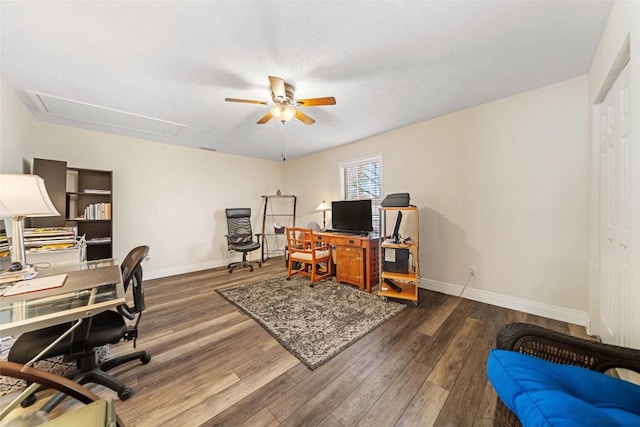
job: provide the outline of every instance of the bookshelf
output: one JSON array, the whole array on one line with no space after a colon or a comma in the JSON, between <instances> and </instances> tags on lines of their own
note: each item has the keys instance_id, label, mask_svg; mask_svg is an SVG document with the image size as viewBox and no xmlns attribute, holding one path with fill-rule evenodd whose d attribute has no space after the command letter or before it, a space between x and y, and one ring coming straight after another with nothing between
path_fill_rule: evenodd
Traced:
<instances>
[{"instance_id":1,"label":"bookshelf","mask_svg":"<svg viewBox=\"0 0 640 427\"><path fill-rule=\"evenodd\" d=\"M66 181L66 223L77 226L79 236L85 236L87 248L87 261L112 257L112 236L113 232L112 225L112 172L100 170L75 168L67 168Z\"/></svg>"}]
</instances>

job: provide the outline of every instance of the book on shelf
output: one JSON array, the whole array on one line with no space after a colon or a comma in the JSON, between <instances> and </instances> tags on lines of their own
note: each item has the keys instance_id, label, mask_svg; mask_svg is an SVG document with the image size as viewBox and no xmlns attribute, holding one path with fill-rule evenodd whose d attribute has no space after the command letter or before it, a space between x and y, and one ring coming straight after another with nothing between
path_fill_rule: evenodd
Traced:
<instances>
[{"instance_id":1,"label":"book on shelf","mask_svg":"<svg viewBox=\"0 0 640 427\"><path fill-rule=\"evenodd\" d=\"M0 258L2 258L9 255L10 253L10 248L7 236L5 231L3 227L0 227ZM0 224L4 224L4 222L0 220Z\"/></svg>"},{"instance_id":2,"label":"book on shelf","mask_svg":"<svg viewBox=\"0 0 640 427\"><path fill-rule=\"evenodd\" d=\"M85 207L84 214L81 219L88 220L111 220L111 203L93 203L95 204L90 204Z\"/></svg>"}]
</instances>

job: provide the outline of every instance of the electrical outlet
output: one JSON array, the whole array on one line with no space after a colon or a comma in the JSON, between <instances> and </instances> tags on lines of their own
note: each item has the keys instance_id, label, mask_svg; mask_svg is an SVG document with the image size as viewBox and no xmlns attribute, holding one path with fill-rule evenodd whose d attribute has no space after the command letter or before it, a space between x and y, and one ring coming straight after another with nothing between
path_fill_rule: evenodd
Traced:
<instances>
[{"instance_id":1,"label":"electrical outlet","mask_svg":"<svg viewBox=\"0 0 640 427\"><path fill-rule=\"evenodd\" d=\"M476 273L475 267L471 266L469 268L469 273L470 275L475 277Z\"/></svg>"}]
</instances>

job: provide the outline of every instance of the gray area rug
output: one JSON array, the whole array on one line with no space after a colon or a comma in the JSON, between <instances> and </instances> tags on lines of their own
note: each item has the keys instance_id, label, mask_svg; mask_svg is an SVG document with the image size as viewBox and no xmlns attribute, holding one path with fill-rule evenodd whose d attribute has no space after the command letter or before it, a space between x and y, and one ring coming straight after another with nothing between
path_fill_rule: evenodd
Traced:
<instances>
[{"instance_id":1,"label":"gray area rug","mask_svg":"<svg viewBox=\"0 0 640 427\"><path fill-rule=\"evenodd\" d=\"M309 287L310 282L306 277L294 276L288 282L285 274L268 279L244 284L230 288L218 290L220 294L255 320L289 351L311 369L317 368L406 307L405 305L390 301L386 303L375 295L360 291L348 285L339 284L329 280L317 282L313 288Z\"/></svg>"}]
</instances>

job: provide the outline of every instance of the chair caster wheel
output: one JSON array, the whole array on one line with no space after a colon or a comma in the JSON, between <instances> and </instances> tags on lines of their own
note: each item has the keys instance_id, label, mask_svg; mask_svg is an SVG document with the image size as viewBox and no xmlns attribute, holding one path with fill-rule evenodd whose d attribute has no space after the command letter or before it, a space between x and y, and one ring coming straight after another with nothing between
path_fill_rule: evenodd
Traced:
<instances>
[{"instance_id":1,"label":"chair caster wheel","mask_svg":"<svg viewBox=\"0 0 640 427\"><path fill-rule=\"evenodd\" d=\"M413 303L414 307L419 307L420 305L419 301L414 301Z\"/></svg>"},{"instance_id":2,"label":"chair caster wheel","mask_svg":"<svg viewBox=\"0 0 640 427\"><path fill-rule=\"evenodd\" d=\"M313 283L309 285L310 288L314 288L315 285Z\"/></svg>"},{"instance_id":3,"label":"chair caster wheel","mask_svg":"<svg viewBox=\"0 0 640 427\"><path fill-rule=\"evenodd\" d=\"M233 272L233 269L229 269L228 272L231 273Z\"/></svg>"},{"instance_id":4,"label":"chair caster wheel","mask_svg":"<svg viewBox=\"0 0 640 427\"><path fill-rule=\"evenodd\" d=\"M147 364L150 362L151 358L151 356L147 354L147 355L144 356L140 358L141 362L146 365Z\"/></svg>"},{"instance_id":5,"label":"chair caster wheel","mask_svg":"<svg viewBox=\"0 0 640 427\"><path fill-rule=\"evenodd\" d=\"M22 408L26 408L32 405L36 402L37 399L35 394L32 394L30 395L20 403L20 405Z\"/></svg>"},{"instance_id":6,"label":"chair caster wheel","mask_svg":"<svg viewBox=\"0 0 640 427\"><path fill-rule=\"evenodd\" d=\"M133 394L133 390L131 388L127 387L126 387L120 392L118 392L118 396L121 401L124 401L129 399L132 395Z\"/></svg>"},{"instance_id":7,"label":"chair caster wheel","mask_svg":"<svg viewBox=\"0 0 640 427\"><path fill-rule=\"evenodd\" d=\"M288 277L286 279L287 281L291 281L289 280L292 278Z\"/></svg>"},{"instance_id":8,"label":"chair caster wheel","mask_svg":"<svg viewBox=\"0 0 640 427\"><path fill-rule=\"evenodd\" d=\"M388 298L385 296L383 296L382 299L382 301L386 303L388 302Z\"/></svg>"},{"instance_id":9,"label":"chair caster wheel","mask_svg":"<svg viewBox=\"0 0 640 427\"><path fill-rule=\"evenodd\" d=\"M253 267L250 267L250 272L253 272Z\"/></svg>"}]
</instances>

